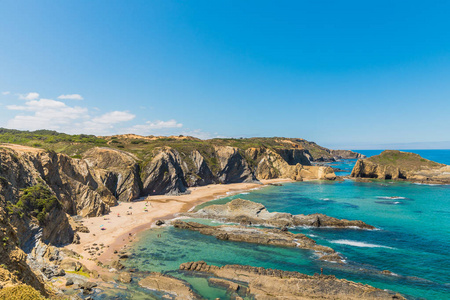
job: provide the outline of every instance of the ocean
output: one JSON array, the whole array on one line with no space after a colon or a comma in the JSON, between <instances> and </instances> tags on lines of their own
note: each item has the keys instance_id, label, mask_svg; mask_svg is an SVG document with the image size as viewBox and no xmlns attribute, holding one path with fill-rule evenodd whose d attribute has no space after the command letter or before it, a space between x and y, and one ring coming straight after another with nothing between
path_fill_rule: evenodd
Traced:
<instances>
[{"instance_id":1,"label":"ocean","mask_svg":"<svg viewBox=\"0 0 450 300\"><path fill-rule=\"evenodd\" d=\"M316 240L318 244L329 246L342 254L346 261L344 265L319 261L313 251L217 240L213 237L194 232L166 227L141 233L139 240L131 248L132 256L125 262L127 266L143 271L165 272L189 281L194 289L207 299L228 299L225 290L209 287L205 278L187 277L177 272L179 265L184 262L203 260L213 265L241 264L299 272L312 275L324 268L324 273L401 293L409 299L450 299L450 268L448 252L450 248L450 186L440 185L423 185L403 182L377 181L365 183L346 180L342 182L299 182L267 187L219 199L203 204L199 208L213 204L222 204L238 197L264 204L269 211L286 212L294 214L321 213L340 218L361 220L376 227L377 230L297 228L291 232L303 233ZM135 281L129 290L114 291L115 295L131 299L159 299L158 295L139 287ZM450 165L450 150L404 150L418 153L428 159ZM349 174L356 160L346 160L331 164L342 170L341 175ZM375 150L357 151L370 156L382 152ZM97 299L107 299L108 293L97 295ZM393 275L383 275L382 270L389 270ZM203 224L218 224L211 221L202 220Z\"/></svg>"}]
</instances>

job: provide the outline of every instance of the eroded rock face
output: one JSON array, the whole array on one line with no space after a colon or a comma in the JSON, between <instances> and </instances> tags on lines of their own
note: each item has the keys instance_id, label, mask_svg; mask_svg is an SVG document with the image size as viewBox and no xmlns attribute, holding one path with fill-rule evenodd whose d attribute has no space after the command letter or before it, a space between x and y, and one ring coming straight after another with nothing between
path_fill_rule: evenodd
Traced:
<instances>
[{"instance_id":1,"label":"eroded rock face","mask_svg":"<svg viewBox=\"0 0 450 300\"><path fill-rule=\"evenodd\" d=\"M256 178L252 170L249 166L247 162L242 156L238 148L226 146L224 147L216 147L215 149L218 160L220 165L220 169L217 175L219 182L224 183L253 182Z\"/></svg>"},{"instance_id":2,"label":"eroded rock face","mask_svg":"<svg viewBox=\"0 0 450 300\"><path fill-rule=\"evenodd\" d=\"M195 150L191 153L190 157L193 163L194 167L191 171L187 166L187 173L191 172L192 174L189 179L188 186L202 186L215 183L216 180L212 172L206 162L204 158L199 151Z\"/></svg>"},{"instance_id":3,"label":"eroded rock face","mask_svg":"<svg viewBox=\"0 0 450 300\"><path fill-rule=\"evenodd\" d=\"M317 245L314 240L302 234L294 234L288 231L284 231L277 229L268 229L239 226L230 225L210 226L194 222L184 222L176 219L172 224L176 228L197 231L203 234L215 236L217 239L250 243L288 247L293 247L316 251L320 256L327 255L335 262L342 262L341 256L337 255L333 249L325 246Z\"/></svg>"},{"instance_id":4,"label":"eroded rock face","mask_svg":"<svg viewBox=\"0 0 450 300\"><path fill-rule=\"evenodd\" d=\"M84 216L97 216L109 212L109 205L116 205L115 199L103 185L95 180L91 173L87 164L82 160L73 159L63 154L58 154L34 148L22 147L17 147L17 145L12 145L0 149L1 161L0 175L6 180L7 184L4 191L6 201L17 203L21 189L35 185L43 181L52 191L61 203L63 205L64 211L72 215L77 214Z\"/></svg>"},{"instance_id":5,"label":"eroded rock face","mask_svg":"<svg viewBox=\"0 0 450 300\"><path fill-rule=\"evenodd\" d=\"M179 279L166 275L159 273L151 273L150 275L139 281L139 285L144 288L157 291L166 294L169 299L191 300L198 299L202 299L199 295L194 292L188 283Z\"/></svg>"},{"instance_id":6,"label":"eroded rock face","mask_svg":"<svg viewBox=\"0 0 450 300\"><path fill-rule=\"evenodd\" d=\"M49 296L44 286L42 278L32 271L26 261L27 255L18 247L19 241L15 231L10 224L9 219L4 209L5 200L2 194L0 192L0 261L3 266L0 266L0 286L13 286L22 283L29 285L40 291L43 296Z\"/></svg>"},{"instance_id":7,"label":"eroded rock face","mask_svg":"<svg viewBox=\"0 0 450 300\"><path fill-rule=\"evenodd\" d=\"M293 215L288 213L268 212L264 205L247 200L241 199L235 199L223 205L214 205L208 206L196 212L182 214L194 218L204 218L237 223L246 224L271 226L281 228L286 227L301 226L324 227L351 228L372 229L376 228L358 220L349 220L333 218L322 214L300 215Z\"/></svg>"},{"instance_id":8,"label":"eroded rock face","mask_svg":"<svg viewBox=\"0 0 450 300\"><path fill-rule=\"evenodd\" d=\"M295 149L287 150L279 150L280 154L272 150L263 148L251 148L246 151L247 155L256 162L255 172L257 179L289 178L297 181L308 180L334 180L336 176L332 168L325 166L311 166L309 159L310 156L306 150L299 150ZM301 164L302 161L305 164Z\"/></svg>"},{"instance_id":9,"label":"eroded rock face","mask_svg":"<svg viewBox=\"0 0 450 300\"><path fill-rule=\"evenodd\" d=\"M118 201L131 201L139 197L140 193L140 183L139 166L137 162L137 158L127 152L115 150L107 148L92 148L83 154L83 159L92 170L94 175L111 193Z\"/></svg>"},{"instance_id":10,"label":"eroded rock face","mask_svg":"<svg viewBox=\"0 0 450 300\"><path fill-rule=\"evenodd\" d=\"M369 159L358 160L354 167L350 176L356 178L372 178L394 180L404 180L425 183L450 184L450 166L430 161L421 157L417 154L392 150L386 150L379 155L368 158Z\"/></svg>"},{"instance_id":11,"label":"eroded rock face","mask_svg":"<svg viewBox=\"0 0 450 300\"><path fill-rule=\"evenodd\" d=\"M405 299L403 296L362 284L349 281L342 279L338 279L332 275L317 275L311 276L296 272L292 272L248 266L236 265L226 265L222 267L207 264L203 261L180 264L179 270L187 272L200 272L205 273L220 279L219 283L220 287L226 285L234 288L238 294L241 289L245 294L241 296L250 296L257 300L286 299L336 299L349 300L382 299ZM214 279L211 283L217 282Z\"/></svg>"},{"instance_id":12,"label":"eroded rock face","mask_svg":"<svg viewBox=\"0 0 450 300\"><path fill-rule=\"evenodd\" d=\"M187 184L185 180L183 171L181 166L182 162L181 158L178 152L170 148L167 148L158 153L144 170L144 180L142 193L146 195L165 194L176 195L184 193L187 191Z\"/></svg>"},{"instance_id":13,"label":"eroded rock face","mask_svg":"<svg viewBox=\"0 0 450 300\"><path fill-rule=\"evenodd\" d=\"M330 152L334 157L336 159L362 159L366 158L366 156L362 154L348 150L330 150Z\"/></svg>"}]
</instances>

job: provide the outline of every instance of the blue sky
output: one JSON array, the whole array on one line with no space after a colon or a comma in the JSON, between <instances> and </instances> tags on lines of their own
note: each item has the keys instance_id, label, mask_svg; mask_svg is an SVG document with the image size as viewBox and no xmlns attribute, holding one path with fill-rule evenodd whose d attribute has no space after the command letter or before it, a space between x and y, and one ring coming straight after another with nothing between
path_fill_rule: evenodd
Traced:
<instances>
[{"instance_id":1,"label":"blue sky","mask_svg":"<svg viewBox=\"0 0 450 300\"><path fill-rule=\"evenodd\" d=\"M186 134L206 138L220 136L235 137L266 136L301 137L332 148L408 148L412 145L422 148L450 148L450 1L290 1L30 1L2 0L0 7L0 127L34 130L44 128L72 133L114 134L131 132L146 135Z\"/></svg>"}]
</instances>

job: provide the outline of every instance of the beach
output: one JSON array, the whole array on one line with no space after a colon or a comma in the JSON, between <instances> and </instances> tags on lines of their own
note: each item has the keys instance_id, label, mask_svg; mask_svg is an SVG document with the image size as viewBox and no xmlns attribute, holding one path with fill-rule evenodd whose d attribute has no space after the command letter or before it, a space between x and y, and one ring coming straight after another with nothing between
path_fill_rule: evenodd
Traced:
<instances>
[{"instance_id":1,"label":"beach","mask_svg":"<svg viewBox=\"0 0 450 300\"><path fill-rule=\"evenodd\" d=\"M80 262L84 264L89 270L96 270L100 273L105 270L98 266L98 261L106 265L110 263L115 259L114 253L121 250L135 240L135 235L140 232L154 227L157 220L166 220L174 218L179 213L186 212L198 205L208 201L253 189L261 188L270 184L288 182L292 182L292 179L271 179L269 180L261 180L260 183L250 183L216 184L198 187L193 187L189 189L190 193L176 196L162 195L149 196L144 198L138 199L132 202L120 202L117 206L111 207L110 213L103 216L87 218L82 218L82 224L89 229L89 233L79 232L80 240L80 244L71 244L66 246L67 249L72 250L81 255ZM102 245L103 248L99 255L91 256L85 249L93 246L97 246Z\"/></svg>"}]
</instances>

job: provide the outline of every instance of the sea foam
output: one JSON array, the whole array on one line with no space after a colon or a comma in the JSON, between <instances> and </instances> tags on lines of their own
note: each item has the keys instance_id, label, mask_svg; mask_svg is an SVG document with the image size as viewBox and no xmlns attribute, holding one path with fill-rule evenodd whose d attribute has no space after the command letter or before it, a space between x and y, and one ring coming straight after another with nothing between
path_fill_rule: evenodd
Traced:
<instances>
[{"instance_id":1,"label":"sea foam","mask_svg":"<svg viewBox=\"0 0 450 300\"><path fill-rule=\"evenodd\" d=\"M348 240L342 239L344 240L334 240L330 241L330 242L338 244L342 244L347 245L358 247L377 248L383 248L394 249L394 248L386 246L374 244L367 243L356 241Z\"/></svg>"}]
</instances>

